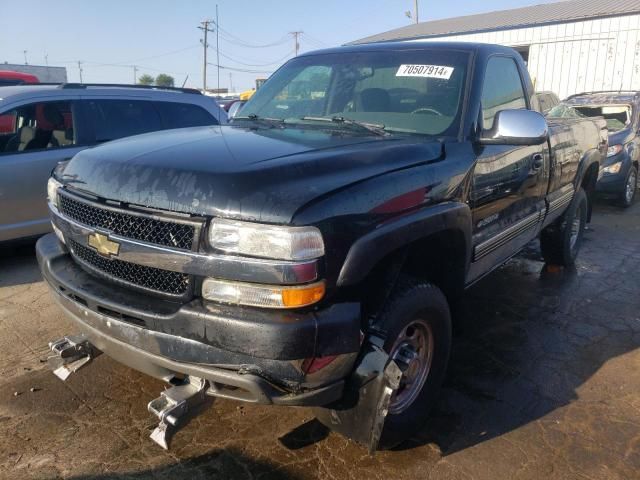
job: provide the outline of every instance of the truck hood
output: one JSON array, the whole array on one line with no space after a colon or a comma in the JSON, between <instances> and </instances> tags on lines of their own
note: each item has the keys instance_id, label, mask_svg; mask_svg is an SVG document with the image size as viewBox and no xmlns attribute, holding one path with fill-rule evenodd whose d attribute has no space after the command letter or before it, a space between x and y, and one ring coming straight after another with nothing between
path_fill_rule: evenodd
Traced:
<instances>
[{"instance_id":1,"label":"truck hood","mask_svg":"<svg viewBox=\"0 0 640 480\"><path fill-rule=\"evenodd\" d=\"M315 199L360 181L417 164L436 160L442 156L442 146L438 141L426 142L423 137L377 136L363 136L313 129L283 128L245 128L233 126L216 126L172 130L126 138L80 152L66 166L60 178L65 185L102 198L148 207L179 212L276 223L290 223L297 211Z\"/></svg>"}]
</instances>

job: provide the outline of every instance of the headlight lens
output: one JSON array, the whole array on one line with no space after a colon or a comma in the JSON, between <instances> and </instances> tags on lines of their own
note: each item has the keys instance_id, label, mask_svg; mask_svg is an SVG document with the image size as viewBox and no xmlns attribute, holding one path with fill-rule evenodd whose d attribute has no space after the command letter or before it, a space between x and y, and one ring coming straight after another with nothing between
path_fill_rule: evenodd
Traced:
<instances>
[{"instance_id":1,"label":"headlight lens","mask_svg":"<svg viewBox=\"0 0 640 480\"><path fill-rule=\"evenodd\" d=\"M209 230L209 242L212 247L225 252L258 257L283 260L306 260L318 258L324 255L324 244L320 231L314 227L293 227L258 224L215 218L211 223Z\"/></svg>"},{"instance_id":2,"label":"headlight lens","mask_svg":"<svg viewBox=\"0 0 640 480\"><path fill-rule=\"evenodd\" d=\"M52 177L50 177L47 184L47 197L50 202L57 207L58 205L58 189L62 187L62 184Z\"/></svg>"},{"instance_id":3,"label":"headlight lens","mask_svg":"<svg viewBox=\"0 0 640 480\"><path fill-rule=\"evenodd\" d=\"M622 162L617 162L613 164L608 166L603 169L604 173L612 174L616 174L620 171L622 164Z\"/></svg>"},{"instance_id":4,"label":"headlight lens","mask_svg":"<svg viewBox=\"0 0 640 480\"><path fill-rule=\"evenodd\" d=\"M607 151L607 157L610 157L618 154L622 151L623 147L622 145L612 145L611 147L610 145Z\"/></svg>"},{"instance_id":5,"label":"headlight lens","mask_svg":"<svg viewBox=\"0 0 640 480\"><path fill-rule=\"evenodd\" d=\"M202 284L202 296L206 299L228 304L243 305L267 308L297 308L306 306L316 303L322 299L325 293L325 285L323 281L312 284L300 286L276 286L227 281L208 278Z\"/></svg>"}]
</instances>

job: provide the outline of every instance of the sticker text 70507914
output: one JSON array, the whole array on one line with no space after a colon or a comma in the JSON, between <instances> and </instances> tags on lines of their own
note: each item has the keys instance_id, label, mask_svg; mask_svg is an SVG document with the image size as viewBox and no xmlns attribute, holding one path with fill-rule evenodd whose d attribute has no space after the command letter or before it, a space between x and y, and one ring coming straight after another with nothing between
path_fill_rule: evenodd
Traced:
<instances>
[{"instance_id":1,"label":"sticker text 70507914","mask_svg":"<svg viewBox=\"0 0 640 480\"><path fill-rule=\"evenodd\" d=\"M402 64L395 75L399 77L423 77L449 80L454 71L454 67L441 66L435 65L416 65L414 64L408 65Z\"/></svg>"}]
</instances>

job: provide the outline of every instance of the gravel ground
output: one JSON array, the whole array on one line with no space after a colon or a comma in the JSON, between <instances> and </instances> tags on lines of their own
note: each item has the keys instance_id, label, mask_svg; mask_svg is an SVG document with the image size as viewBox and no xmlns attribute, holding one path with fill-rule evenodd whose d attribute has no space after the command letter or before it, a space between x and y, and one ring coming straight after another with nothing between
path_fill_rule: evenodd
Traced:
<instances>
[{"instance_id":1,"label":"gravel ground","mask_svg":"<svg viewBox=\"0 0 640 480\"><path fill-rule=\"evenodd\" d=\"M147 438L155 424L145 405L163 389L162 383L132 371L104 355L63 384L46 369L47 342L74 331L49 295L39 275L32 246L0 250L0 479L44 478L105 479L109 478L270 479L609 479L640 480L640 203L626 211L602 203L598 206L575 271L545 272L535 245L471 289L459 309L457 331L450 368L441 399L424 431L401 448L369 457L363 449L315 423L309 410L248 405L219 400L176 435L170 451L164 452Z\"/></svg>"}]
</instances>

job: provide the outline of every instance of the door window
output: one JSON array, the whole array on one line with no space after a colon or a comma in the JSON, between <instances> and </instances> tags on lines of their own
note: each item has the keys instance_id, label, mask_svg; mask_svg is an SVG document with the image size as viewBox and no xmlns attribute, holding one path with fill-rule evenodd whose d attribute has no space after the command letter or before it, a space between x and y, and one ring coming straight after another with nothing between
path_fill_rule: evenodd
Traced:
<instances>
[{"instance_id":1,"label":"door window","mask_svg":"<svg viewBox=\"0 0 640 480\"><path fill-rule=\"evenodd\" d=\"M483 129L492 129L495 116L499 111L509 109L527 109L526 99L516 62L513 58L497 56L489 59L486 69L482 95L482 103Z\"/></svg>"},{"instance_id":2,"label":"door window","mask_svg":"<svg viewBox=\"0 0 640 480\"><path fill-rule=\"evenodd\" d=\"M95 141L99 143L134 135L146 133L163 129L160 116L152 101L96 99L88 101L88 110L93 122L95 133Z\"/></svg>"},{"instance_id":3,"label":"door window","mask_svg":"<svg viewBox=\"0 0 640 480\"><path fill-rule=\"evenodd\" d=\"M53 149L76 145L76 136L74 126L74 116L71 101L59 101L57 102L41 102L22 106L0 115L0 153L5 154L47 149Z\"/></svg>"}]
</instances>

